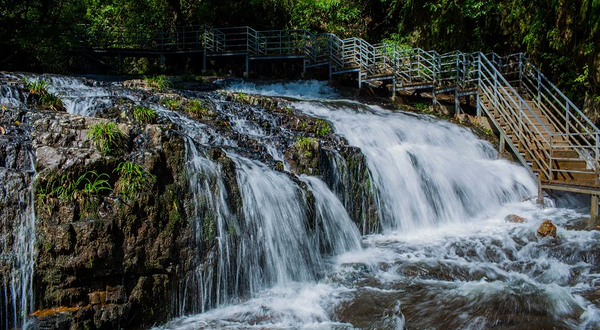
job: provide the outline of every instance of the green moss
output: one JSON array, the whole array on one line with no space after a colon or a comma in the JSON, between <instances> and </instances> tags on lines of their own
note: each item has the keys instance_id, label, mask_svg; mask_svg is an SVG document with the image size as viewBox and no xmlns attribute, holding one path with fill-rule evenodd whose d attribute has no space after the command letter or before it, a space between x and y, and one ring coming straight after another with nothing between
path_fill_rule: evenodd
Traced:
<instances>
[{"instance_id":1,"label":"green moss","mask_svg":"<svg viewBox=\"0 0 600 330\"><path fill-rule=\"evenodd\" d=\"M236 235L237 231L236 226L232 225L234 224L229 224L227 228L227 232L230 237L232 237Z\"/></svg>"},{"instance_id":2,"label":"green moss","mask_svg":"<svg viewBox=\"0 0 600 330\"><path fill-rule=\"evenodd\" d=\"M203 232L203 236L206 242L207 241L213 241L215 237L215 225L213 217L207 214L204 218L204 220L202 224Z\"/></svg>"},{"instance_id":3,"label":"green moss","mask_svg":"<svg viewBox=\"0 0 600 330\"><path fill-rule=\"evenodd\" d=\"M161 103L172 110L177 109L181 107L181 101L180 99L170 98L165 98L161 100Z\"/></svg>"},{"instance_id":4,"label":"green moss","mask_svg":"<svg viewBox=\"0 0 600 330\"><path fill-rule=\"evenodd\" d=\"M284 163L281 161L277 161L275 165L275 169L280 172L283 172L284 170Z\"/></svg>"},{"instance_id":5,"label":"green moss","mask_svg":"<svg viewBox=\"0 0 600 330\"><path fill-rule=\"evenodd\" d=\"M195 117L209 116L211 113L200 100L196 99L192 99L187 103L186 107L186 111L191 115Z\"/></svg>"},{"instance_id":6,"label":"green moss","mask_svg":"<svg viewBox=\"0 0 600 330\"><path fill-rule=\"evenodd\" d=\"M176 201L173 201L173 207L169 213L169 220L167 224L167 230L172 233L178 228L182 227L184 223L184 218L179 210L179 208Z\"/></svg>"},{"instance_id":7,"label":"green moss","mask_svg":"<svg viewBox=\"0 0 600 330\"><path fill-rule=\"evenodd\" d=\"M302 137L296 140L296 148L307 158L311 158L312 156L312 147L313 143L317 142L317 139L308 137Z\"/></svg>"}]
</instances>

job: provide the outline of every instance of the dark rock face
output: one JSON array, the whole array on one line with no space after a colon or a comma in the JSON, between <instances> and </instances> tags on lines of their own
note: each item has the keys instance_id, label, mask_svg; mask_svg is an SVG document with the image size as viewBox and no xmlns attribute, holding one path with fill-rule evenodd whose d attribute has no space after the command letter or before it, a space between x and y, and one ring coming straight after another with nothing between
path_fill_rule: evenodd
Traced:
<instances>
[{"instance_id":1,"label":"dark rock face","mask_svg":"<svg viewBox=\"0 0 600 330\"><path fill-rule=\"evenodd\" d=\"M94 108L95 117L73 115L60 111L47 111L34 104L27 105L27 91L20 90L23 109L11 109L0 113L0 191L0 228L3 233L13 233L13 220L22 208L23 194L29 193L35 173L36 252L34 282L36 311L32 315L38 329L134 329L147 327L196 310L181 309L174 300L194 303L181 290L183 279L199 267L215 267L218 253L214 216L209 210L193 211L199 204L191 200L186 162L186 145L179 127L167 120L159 120L157 124L141 124L132 117L133 101L110 95L111 101ZM212 127L220 135L238 142L237 153L260 161L281 172L286 172L305 191L309 210L314 202L311 193L297 175L307 174L320 176L340 198L353 220L364 234L376 231L378 219L375 209L375 192L370 187L371 177L363 154L334 133L326 121L297 113L287 107L284 99L226 93L216 96L234 103L235 108L262 106L276 121L247 116L269 134L282 133L277 138L291 167L286 170L282 161L276 162L259 140L233 131L224 115L215 110L206 98L199 107L192 102L203 97L199 92L171 92L144 94L143 98L157 102L172 99L179 103L171 109ZM232 214L237 218L242 207L234 162L220 148L210 148L205 152L219 165ZM113 122L124 137L121 149L108 155L100 151L88 134L93 126ZM146 181L127 196L121 190L128 185L118 167L125 162L134 164L156 179ZM6 277L10 270L9 257L2 255L0 259L0 275ZM194 227L188 219L193 212L204 215L200 229ZM7 234L1 251L11 251L14 243ZM99 179L106 181L106 189L90 189ZM202 235L201 244L197 238L199 231ZM285 129L277 131L277 125Z\"/></svg>"},{"instance_id":2,"label":"dark rock face","mask_svg":"<svg viewBox=\"0 0 600 330\"><path fill-rule=\"evenodd\" d=\"M183 209L185 185L183 163L185 151L181 138L166 127L157 125L140 126L120 124L118 128L128 136L130 149L126 150L129 160L138 164L157 177L156 182L135 193L135 198L128 198L112 192L95 196L76 195L71 199L63 199L56 196L42 197L38 194L37 209L38 258L36 267L37 307L41 309L63 306L78 308L68 312L71 316L70 328L108 329L160 322L172 315L170 300L176 276L184 265L187 230ZM37 113L32 116L36 167L39 174L38 187L51 187L57 175L73 174L73 179L89 170L107 174L110 185L114 188L119 177L115 170L122 158L102 155L86 137L88 126L105 121L101 119L58 113ZM62 317L51 312L40 318L41 325L62 322Z\"/></svg>"}]
</instances>

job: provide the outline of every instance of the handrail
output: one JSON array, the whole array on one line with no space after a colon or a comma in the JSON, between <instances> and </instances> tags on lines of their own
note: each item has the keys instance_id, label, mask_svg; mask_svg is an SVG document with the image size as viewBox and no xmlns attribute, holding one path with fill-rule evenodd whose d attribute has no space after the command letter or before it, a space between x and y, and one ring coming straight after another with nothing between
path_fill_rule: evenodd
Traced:
<instances>
[{"instance_id":1,"label":"handrail","mask_svg":"<svg viewBox=\"0 0 600 330\"><path fill-rule=\"evenodd\" d=\"M397 45L384 43L374 45L361 38L352 38L341 39L334 34L328 33L315 34L303 29L258 31L248 26L236 27L214 28L207 26L177 27L164 31L114 27L108 30L91 30L89 26L78 36L85 45L85 35L93 37L92 41L102 43L104 48L135 47L165 50L198 49L213 53L239 52L251 55L280 55L295 54L303 56L306 64L328 62L331 73L339 72L358 71L360 76L392 76L395 84L408 87L431 86L435 88L454 89L476 88L477 93L493 102L496 109L542 172L550 179L554 173L567 170L553 169L552 161L566 156L554 156L554 150L565 149L565 144L588 161L591 156L594 172L600 174L600 132L593 122L521 53L502 56L492 52L485 54L481 52L467 53L456 51L441 54L435 51L427 51L420 48L401 48ZM532 143L529 137L536 137ZM478 96L478 107L481 102Z\"/></svg>"}]
</instances>

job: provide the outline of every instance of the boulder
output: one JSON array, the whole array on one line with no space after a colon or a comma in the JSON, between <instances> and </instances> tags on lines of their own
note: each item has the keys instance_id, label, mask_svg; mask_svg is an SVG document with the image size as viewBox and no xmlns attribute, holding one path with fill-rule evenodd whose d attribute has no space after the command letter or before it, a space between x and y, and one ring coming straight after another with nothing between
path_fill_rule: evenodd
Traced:
<instances>
[{"instance_id":1,"label":"boulder","mask_svg":"<svg viewBox=\"0 0 600 330\"><path fill-rule=\"evenodd\" d=\"M522 223L524 222L524 218L515 214L509 214L503 219L507 222L512 223Z\"/></svg>"},{"instance_id":2,"label":"boulder","mask_svg":"<svg viewBox=\"0 0 600 330\"><path fill-rule=\"evenodd\" d=\"M549 220L545 220L540 226L537 231L537 234L542 237L552 236L553 237L557 237L557 229L555 225L550 221Z\"/></svg>"}]
</instances>

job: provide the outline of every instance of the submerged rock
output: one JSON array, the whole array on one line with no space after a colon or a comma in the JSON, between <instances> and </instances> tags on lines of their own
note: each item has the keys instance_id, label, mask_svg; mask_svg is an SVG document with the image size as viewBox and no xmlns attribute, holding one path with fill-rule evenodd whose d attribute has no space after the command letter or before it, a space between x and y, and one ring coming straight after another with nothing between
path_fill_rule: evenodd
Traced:
<instances>
[{"instance_id":1,"label":"submerged rock","mask_svg":"<svg viewBox=\"0 0 600 330\"><path fill-rule=\"evenodd\" d=\"M506 216L504 220L507 222L512 223L522 223L524 222L524 218L515 214L510 214Z\"/></svg>"},{"instance_id":2,"label":"submerged rock","mask_svg":"<svg viewBox=\"0 0 600 330\"><path fill-rule=\"evenodd\" d=\"M555 225L550 221L549 220L545 220L540 226L537 231L537 234L542 237L549 237L547 236L557 237L557 229Z\"/></svg>"}]
</instances>

